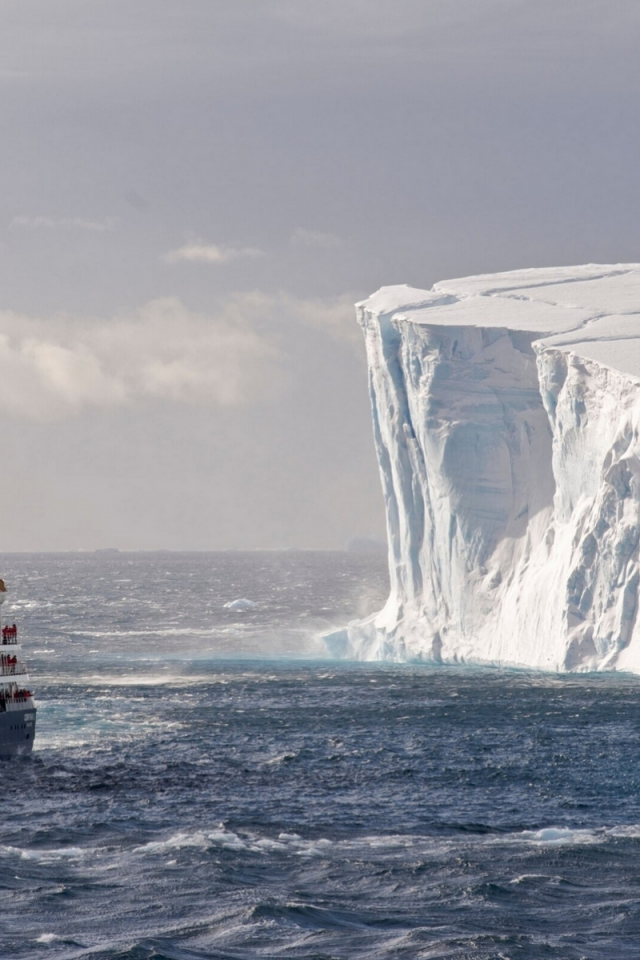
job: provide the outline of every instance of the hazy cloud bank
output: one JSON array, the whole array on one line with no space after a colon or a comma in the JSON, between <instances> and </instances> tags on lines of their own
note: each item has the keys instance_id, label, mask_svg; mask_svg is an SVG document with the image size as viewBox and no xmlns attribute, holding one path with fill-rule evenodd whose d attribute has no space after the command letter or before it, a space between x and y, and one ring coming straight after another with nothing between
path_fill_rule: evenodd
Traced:
<instances>
[{"instance_id":1,"label":"hazy cloud bank","mask_svg":"<svg viewBox=\"0 0 640 960\"><path fill-rule=\"evenodd\" d=\"M200 242L192 242L166 254L163 258L167 263L194 262L213 264L221 264L243 258L259 258L265 256L264 251L253 247L247 247L235 248L222 245L208 244Z\"/></svg>"},{"instance_id":2,"label":"hazy cloud bank","mask_svg":"<svg viewBox=\"0 0 640 960\"><path fill-rule=\"evenodd\" d=\"M78 318L56 317L44 321L8 312L0 312L0 404L4 411L36 419L62 418L87 406L113 407L148 398L185 402L205 402L223 406L243 403L270 388L279 352L269 339L225 315L207 316L191 312L178 299L166 298L152 301L132 315L92 321Z\"/></svg>"},{"instance_id":3,"label":"hazy cloud bank","mask_svg":"<svg viewBox=\"0 0 640 960\"><path fill-rule=\"evenodd\" d=\"M100 220L94 220L81 217L66 217L58 218L40 215L36 216L18 215L11 220L10 226L34 229L42 228L47 229L61 228L66 229L84 230L92 232L102 232L115 230L116 219L111 217Z\"/></svg>"},{"instance_id":4,"label":"hazy cloud bank","mask_svg":"<svg viewBox=\"0 0 640 960\"><path fill-rule=\"evenodd\" d=\"M292 232L290 241L293 246L322 249L336 249L343 247L343 240L335 234L298 227Z\"/></svg>"},{"instance_id":5,"label":"hazy cloud bank","mask_svg":"<svg viewBox=\"0 0 640 960\"><path fill-rule=\"evenodd\" d=\"M285 371L287 329L300 326L319 330L329 337L359 344L351 298L346 296L328 301L300 300L285 294L271 296L257 292L229 297L213 314L192 312L177 297L153 300L134 313L104 320L62 316L41 319L0 310L0 407L5 414L39 420L62 419L87 407L119 407L150 399L226 407L248 404L273 397L287 389L291 375Z\"/></svg>"}]
</instances>

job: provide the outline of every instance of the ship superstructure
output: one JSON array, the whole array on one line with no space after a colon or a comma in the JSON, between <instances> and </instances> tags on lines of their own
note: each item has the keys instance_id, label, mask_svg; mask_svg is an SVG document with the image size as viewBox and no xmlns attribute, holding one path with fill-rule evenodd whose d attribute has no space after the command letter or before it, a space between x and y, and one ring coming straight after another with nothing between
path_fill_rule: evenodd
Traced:
<instances>
[{"instance_id":1,"label":"ship superstructure","mask_svg":"<svg viewBox=\"0 0 640 960\"><path fill-rule=\"evenodd\" d=\"M4 581L0 579L0 759L31 753L35 736L36 716L36 707L30 687L29 677L26 665L21 661L21 646L18 640L18 630L16 624L3 623L2 607L7 595Z\"/></svg>"}]
</instances>

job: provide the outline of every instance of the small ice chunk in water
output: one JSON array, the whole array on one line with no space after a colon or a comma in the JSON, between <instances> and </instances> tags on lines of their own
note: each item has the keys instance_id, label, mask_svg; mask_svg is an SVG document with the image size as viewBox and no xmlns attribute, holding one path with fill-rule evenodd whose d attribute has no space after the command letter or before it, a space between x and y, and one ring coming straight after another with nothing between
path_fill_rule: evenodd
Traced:
<instances>
[{"instance_id":1,"label":"small ice chunk in water","mask_svg":"<svg viewBox=\"0 0 640 960\"><path fill-rule=\"evenodd\" d=\"M246 598L239 598L224 604L224 608L230 610L239 611L253 609L258 605L256 603Z\"/></svg>"}]
</instances>

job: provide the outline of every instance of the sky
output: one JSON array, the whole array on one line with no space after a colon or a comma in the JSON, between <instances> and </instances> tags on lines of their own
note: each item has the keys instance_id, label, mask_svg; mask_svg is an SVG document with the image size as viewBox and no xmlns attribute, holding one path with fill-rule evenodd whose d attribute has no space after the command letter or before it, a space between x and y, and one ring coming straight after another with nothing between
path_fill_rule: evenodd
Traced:
<instances>
[{"instance_id":1,"label":"sky","mask_svg":"<svg viewBox=\"0 0 640 960\"><path fill-rule=\"evenodd\" d=\"M407 283L424 288L439 280L476 273L546 265L640 261L640 5L634 0L217 0L0 0L0 496L4 505L0 550L341 548L354 536L384 536L384 514L371 431L365 357L352 305L384 284Z\"/></svg>"}]
</instances>

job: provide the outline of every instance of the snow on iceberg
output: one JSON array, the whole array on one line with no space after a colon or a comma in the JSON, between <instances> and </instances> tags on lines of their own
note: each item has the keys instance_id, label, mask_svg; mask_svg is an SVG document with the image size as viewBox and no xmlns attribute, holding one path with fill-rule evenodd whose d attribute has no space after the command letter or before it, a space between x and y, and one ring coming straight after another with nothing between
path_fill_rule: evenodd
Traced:
<instances>
[{"instance_id":1,"label":"snow on iceberg","mask_svg":"<svg viewBox=\"0 0 640 960\"><path fill-rule=\"evenodd\" d=\"M640 623L638 612L640 569L640 265L590 266L527 270L448 281L424 291L402 286L384 288L356 308L366 341L374 431L387 515L391 592L384 610L325 638L333 654L350 658L507 664L551 670L619 669L640 672Z\"/></svg>"}]
</instances>

